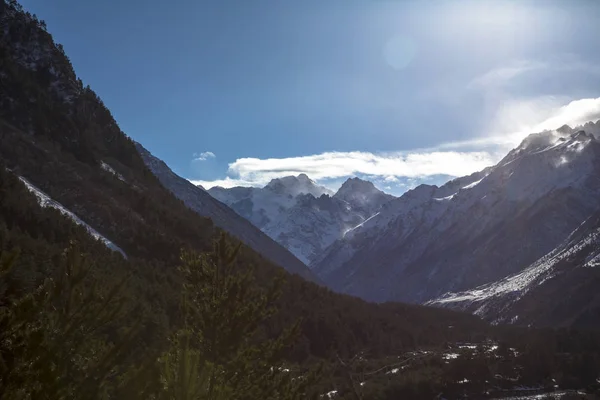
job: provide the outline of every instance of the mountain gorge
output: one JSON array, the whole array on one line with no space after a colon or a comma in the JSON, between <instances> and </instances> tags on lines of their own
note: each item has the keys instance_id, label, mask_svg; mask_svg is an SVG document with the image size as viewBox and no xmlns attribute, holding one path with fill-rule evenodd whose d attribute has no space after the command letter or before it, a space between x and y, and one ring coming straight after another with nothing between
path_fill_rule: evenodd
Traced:
<instances>
[{"instance_id":1,"label":"mountain gorge","mask_svg":"<svg viewBox=\"0 0 600 400\"><path fill-rule=\"evenodd\" d=\"M101 98L77 76L62 46L54 42L44 23L13 0L0 1L0 398L99 399L368 399L495 398L514 391L585 390L598 393L597 380L600 373L600 343L595 332L575 331L572 326L598 327L598 246L598 141L588 132L599 125L586 125L585 129L531 136L497 165L439 187L423 185L395 199L359 178L348 179L335 194L303 175L275 179L264 188L211 189L210 194L173 173L169 167L124 133ZM497 322L570 327L561 331L490 325L478 316ZM378 301L404 299L414 303L429 301L432 306L391 302L371 303L347 293Z\"/></svg>"},{"instance_id":2,"label":"mountain gorge","mask_svg":"<svg viewBox=\"0 0 600 400\"><path fill-rule=\"evenodd\" d=\"M208 192L217 199L228 205L240 215L246 218L268 235L289 250L308 266L334 242L343 237L345 233L359 225L375 214L383 205L394 197L379 190L370 182L355 178L347 179L336 193L316 184L305 173L300 175L274 179L263 188L236 187L228 189L217 187L211 188Z\"/></svg>"},{"instance_id":3,"label":"mountain gorge","mask_svg":"<svg viewBox=\"0 0 600 400\"><path fill-rule=\"evenodd\" d=\"M169 332L182 321L178 301L181 289L180 263L182 251L207 252L225 228L231 240L241 240L236 266L254 277L256 287L263 287L280 276L285 289L276 305L283 311L264 328L266 334L275 334L302 317L298 335L300 343L285 356L291 360L304 361L312 357L330 357L336 353L346 357L367 345L375 355L396 352L419 336L421 344L470 337L471 332L488 329L479 320L466 314L426 307L399 304L384 307L341 295L308 281L315 278L298 259L228 208L185 180L174 175L167 166L122 132L109 110L95 92L77 77L63 48L54 42L44 23L12 1L0 2L0 250L9 252L18 248L20 254L9 287L12 293L21 293L36 287L61 266L61 255L72 242L80 243L82 253L89 254L107 280L103 284L109 287L126 284L127 297L139 300L140 315L144 324L144 345L160 347ZM448 326L464 326L465 330L450 330ZM269 190L280 191L278 181ZM3 279L0 294L4 295L6 286ZM130 282L122 277L131 274ZM432 322L439 327L432 330Z\"/></svg>"}]
</instances>

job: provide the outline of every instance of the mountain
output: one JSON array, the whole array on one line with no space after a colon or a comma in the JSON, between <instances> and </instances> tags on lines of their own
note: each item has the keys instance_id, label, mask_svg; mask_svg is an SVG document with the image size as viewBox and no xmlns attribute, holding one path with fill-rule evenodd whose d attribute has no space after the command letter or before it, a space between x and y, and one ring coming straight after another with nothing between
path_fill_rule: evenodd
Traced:
<instances>
[{"instance_id":1,"label":"mountain","mask_svg":"<svg viewBox=\"0 0 600 400\"><path fill-rule=\"evenodd\" d=\"M366 219L373 215L386 203L395 198L394 196L385 193L377 189L372 182L366 181L356 177L346 180L334 195L333 197L347 203L354 212L361 213L362 217Z\"/></svg>"},{"instance_id":2,"label":"mountain","mask_svg":"<svg viewBox=\"0 0 600 400\"><path fill-rule=\"evenodd\" d=\"M136 147L146 165L158 179L164 187L168 189L188 207L200 215L211 219L215 225L231 234L274 263L283 267L287 270L313 282L318 282L318 280L305 265L288 251L230 208L214 198L203 189L194 185L187 180L178 176L161 160L154 156L140 144L136 142Z\"/></svg>"},{"instance_id":3,"label":"mountain","mask_svg":"<svg viewBox=\"0 0 600 400\"><path fill-rule=\"evenodd\" d=\"M295 197L301 194L309 194L315 197L318 197L324 194L333 194L330 190L322 186L317 185L305 174L300 174L297 176L288 176L271 180L265 187L268 191L282 195Z\"/></svg>"},{"instance_id":4,"label":"mountain","mask_svg":"<svg viewBox=\"0 0 600 400\"><path fill-rule=\"evenodd\" d=\"M596 121L597 122L589 121L587 122L581 126L574 128L577 130L582 130L589 134L595 135L596 139L600 139L600 120Z\"/></svg>"},{"instance_id":5,"label":"mountain","mask_svg":"<svg viewBox=\"0 0 600 400\"><path fill-rule=\"evenodd\" d=\"M348 179L335 194L323 187L316 184L304 174L274 179L263 188L236 187L228 189L217 187L209 189L209 193L233 209L287 249L308 265L323 252L331 243L340 238L348 231L362 223L378 211L381 206L394 197L378 190L372 183L356 178Z\"/></svg>"},{"instance_id":6,"label":"mountain","mask_svg":"<svg viewBox=\"0 0 600 400\"><path fill-rule=\"evenodd\" d=\"M598 289L600 282L600 212L596 212L575 229L564 242L520 272L491 283L486 284L467 291L455 293L449 292L427 303L428 304L471 312L495 323L514 323L529 326L565 326L596 327L600 317L600 293Z\"/></svg>"},{"instance_id":7,"label":"mountain","mask_svg":"<svg viewBox=\"0 0 600 400\"><path fill-rule=\"evenodd\" d=\"M574 230L599 207L597 199L600 192L600 142L590 134L580 130L573 133L545 132L529 136L496 165L469 176L453 180L442 186L421 185L383 206L381 212L334 243L311 267L332 289L375 301L396 300L414 302L426 302L450 292L459 292L497 281L522 271L541 257L555 249Z\"/></svg>"},{"instance_id":8,"label":"mountain","mask_svg":"<svg viewBox=\"0 0 600 400\"><path fill-rule=\"evenodd\" d=\"M128 399L178 397L177 393L201 390L207 374L218 371L217 382L241 381L247 398L265 398L257 384L277 385L278 394L289 395L287 381L315 382L305 372L315 363L324 364L308 398L375 398L382 399L481 398L506 396L506 390L515 389L519 395L534 387L544 391L556 388L595 388L600 352L596 334L571 330L551 331L490 326L478 317L450 310L399 303L373 304L334 292L292 274L215 225L221 223L260 247L263 239L217 204L169 174L168 167L144 152L122 132L105 103L77 77L63 49L53 41L43 22L23 10L14 0L0 1L0 266L0 310L1 398L93 398ZM237 259L218 276L208 271L221 254L199 258L193 254L213 251L217 237L238 246ZM276 356L263 339L280 337L286 331L298 340ZM218 357L237 341L259 342L241 358ZM211 337L218 349L181 343L192 330L195 337ZM275 276L282 285L264 295L261 289L270 288ZM182 258L197 282L186 279ZM297 194L301 201L329 197ZM238 287L237 272L249 278ZM232 392L220 384L216 385L218 394ZM474 185L472 177L456 185ZM206 311L217 324L206 324ZM281 297L270 302L272 292L280 292ZM205 288L188 297L190 288ZM182 381L176 370L189 372ZM212 364L220 365L218 369L201 369ZM247 307L237 307L248 298ZM256 328L257 335L245 336Z\"/></svg>"},{"instance_id":9,"label":"mountain","mask_svg":"<svg viewBox=\"0 0 600 400\"><path fill-rule=\"evenodd\" d=\"M236 187L228 189L217 187L209 188L209 193L218 200L230 206L239 214L250 221L256 226L261 229L277 220L283 212L295 205L297 196L308 194L314 197L318 197L324 194L332 194L327 188L317 185L304 174L273 179L264 188Z\"/></svg>"}]
</instances>

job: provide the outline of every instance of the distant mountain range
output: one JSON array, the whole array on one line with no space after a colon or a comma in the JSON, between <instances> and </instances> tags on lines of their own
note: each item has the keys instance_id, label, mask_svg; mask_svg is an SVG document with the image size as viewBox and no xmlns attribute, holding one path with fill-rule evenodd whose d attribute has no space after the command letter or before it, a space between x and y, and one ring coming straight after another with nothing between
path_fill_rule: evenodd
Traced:
<instances>
[{"instance_id":1,"label":"distant mountain range","mask_svg":"<svg viewBox=\"0 0 600 400\"><path fill-rule=\"evenodd\" d=\"M600 299L595 297L577 300L584 307L561 317L553 308L559 300L536 303L540 292L581 275L598 277L596 254L600 251L595 238L594 214L600 210L600 121L573 128L567 126L529 136L497 164L474 174L452 180L441 186L421 185L397 198L379 191L372 183L356 178L348 179L334 195L303 174L274 180L263 188L212 188L208 192L247 219L302 260L332 289L376 302L399 301L430 304L467 310L496 321L512 322L523 321L543 324L585 322L600 309ZM585 284L586 290L572 289L580 297L594 290L590 284ZM526 303L531 311L526 316L523 309ZM578 262L572 260L573 254L581 255Z\"/></svg>"},{"instance_id":2,"label":"distant mountain range","mask_svg":"<svg viewBox=\"0 0 600 400\"><path fill-rule=\"evenodd\" d=\"M355 178L348 179L336 193L318 185L305 174L274 179L263 188L236 187L228 189L216 187L207 190L211 195L229 206L239 214L253 223L264 232L289 250L306 264L310 266L313 260L320 256L327 247L376 213L383 204L395 198L379 190L370 182Z\"/></svg>"}]
</instances>

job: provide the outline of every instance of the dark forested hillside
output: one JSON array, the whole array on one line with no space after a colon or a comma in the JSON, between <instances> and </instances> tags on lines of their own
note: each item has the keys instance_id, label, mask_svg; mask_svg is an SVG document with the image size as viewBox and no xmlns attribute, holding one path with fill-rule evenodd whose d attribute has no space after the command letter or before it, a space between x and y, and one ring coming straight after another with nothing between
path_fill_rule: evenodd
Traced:
<instances>
[{"instance_id":1,"label":"dark forested hillside","mask_svg":"<svg viewBox=\"0 0 600 400\"><path fill-rule=\"evenodd\" d=\"M274 263L283 267L288 271L311 281L318 282L318 278L299 260L291 253L227 206L215 199L204 190L194 185L187 180L177 175L161 160L155 157L140 144L136 142L136 147L144 161L150 170L159 180L161 184L178 198L183 201L185 205L202 216L210 218L215 225L228 232L247 245Z\"/></svg>"},{"instance_id":2,"label":"dark forested hillside","mask_svg":"<svg viewBox=\"0 0 600 400\"><path fill-rule=\"evenodd\" d=\"M559 375L566 358L530 345L548 334L529 333L528 342L488 326L475 316L446 310L403 304L370 304L352 297L339 295L290 273L223 233L172 195L145 166L133 142L121 130L99 97L78 79L62 47L54 43L43 22L22 9L14 0L1 0L0 9L0 279L0 398L57 398L128 398L301 398L310 391L318 395L337 388L340 398L395 398L415 382L425 382L426 389L411 398L429 398L431 391L482 393L480 387L446 385L457 380L446 368L441 354L459 342L493 343L505 337L521 356L503 356L519 369L536 370L535 357L542 353L554 362L539 376L526 376L524 382L539 384ZM561 378L578 376L573 372L585 365L590 374L565 386L577 388L593 384L600 360L594 338L585 337L586 348L569 348L570 332L558 347L574 354ZM311 378L311 390L300 388L274 367L286 364L297 374L321 360L325 364L319 380ZM412 373L395 382L389 373L390 357L416 359L408 353L427 351L432 357L419 357ZM355 378L372 368L374 394L368 396L355 387ZM200 380L193 384L174 373L176 367L195 363L206 368L192 372ZM89 234L92 229L121 248L126 258ZM40 203L40 194L30 191L20 176L58 203ZM217 388L205 396L203 382L218 382ZM484 358L466 357L465 371ZM271 284L280 276L279 296L272 295ZM235 258L219 248L221 242L236 250ZM478 379L483 382L495 374L490 369ZM65 210L75 214L81 223L74 223ZM189 389L185 396L176 390L182 387ZM367 364L354 365L359 356ZM217 337L224 331L230 341ZM155 382L159 387L138 387ZM228 274L219 274L222 263ZM271 386L274 374L279 386Z\"/></svg>"}]
</instances>

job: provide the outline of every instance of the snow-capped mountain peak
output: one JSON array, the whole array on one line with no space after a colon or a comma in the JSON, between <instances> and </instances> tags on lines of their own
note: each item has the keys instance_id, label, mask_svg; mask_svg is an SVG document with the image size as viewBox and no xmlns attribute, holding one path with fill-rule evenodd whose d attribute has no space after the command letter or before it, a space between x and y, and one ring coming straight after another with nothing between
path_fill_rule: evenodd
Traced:
<instances>
[{"instance_id":1,"label":"snow-capped mountain peak","mask_svg":"<svg viewBox=\"0 0 600 400\"><path fill-rule=\"evenodd\" d=\"M353 192L368 192L377 190L372 182L361 179L357 177L348 178L337 191L336 196L341 196Z\"/></svg>"},{"instance_id":2,"label":"snow-capped mountain peak","mask_svg":"<svg viewBox=\"0 0 600 400\"><path fill-rule=\"evenodd\" d=\"M373 215L381 206L394 198L394 197L383 192L376 188L372 182L363 180L357 177L353 177L346 180L334 195L333 197L348 203L353 208L363 211L363 217L367 218Z\"/></svg>"},{"instance_id":3,"label":"snow-capped mountain peak","mask_svg":"<svg viewBox=\"0 0 600 400\"><path fill-rule=\"evenodd\" d=\"M395 198L376 189L372 183L356 178L351 178L345 182L335 195L326 188L318 185L304 174L273 179L265 188L233 188L229 189L217 188L210 189L209 193L232 208L253 223L269 236L284 246L308 265L332 243L379 211L382 205Z\"/></svg>"},{"instance_id":4,"label":"snow-capped mountain peak","mask_svg":"<svg viewBox=\"0 0 600 400\"><path fill-rule=\"evenodd\" d=\"M345 181L335 194L334 196L343 200L348 201L355 199L364 199L370 195L379 193L383 193L375 187L373 183L368 181L363 180L357 177L353 177L355 178L350 178Z\"/></svg>"},{"instance_id":5,"label":"snow-capped mountain peak","mask_svg":"<svg viewBox=\"0 0 600 400\"><path fill-rule=\"evenodd\" d=\"M567 142L571 143L576 142L587 142L598 139L597 134L600 133L600 120L597 123L589 122L584 125L572 128L566 124L555 130L545 131L528 135L516 148L511 151L507 157L516 153L522 154L527 153L533 153L557 147Z\"/></svg>"},{"instance_id":6,"label":"snow-capped mountain peak","mask_svg":"<svg viewBox=\"0 0 600 400\"><path fill-rule=\"evenodd\" d=\"M303 173L296 176L290 176L272 179L264 188L278 194L290 195L295 197L301 194L312 194L315 198L325 194L332 195L332 191L322 186L318 185L305 174Z\"/></svg>"},{"instance_id":7,"label":"snow-capped mountain peak","mask_svg":"<svg viewBox=\"0 0 600 400\"><path fill-rule=\"evenodd\" d=\"M600 120L599 120L595 122L596 123L590 121L580 127L579 128L590 134L594 135L596 139L600 139Z\"/></svg>"}]
</instances>

